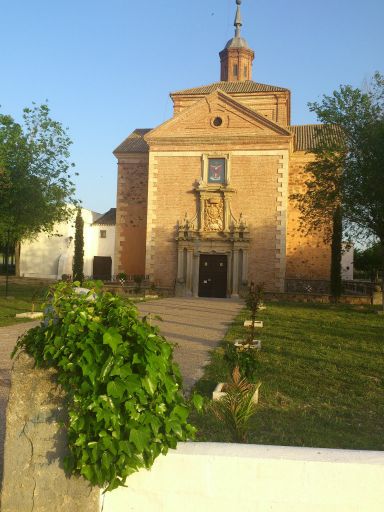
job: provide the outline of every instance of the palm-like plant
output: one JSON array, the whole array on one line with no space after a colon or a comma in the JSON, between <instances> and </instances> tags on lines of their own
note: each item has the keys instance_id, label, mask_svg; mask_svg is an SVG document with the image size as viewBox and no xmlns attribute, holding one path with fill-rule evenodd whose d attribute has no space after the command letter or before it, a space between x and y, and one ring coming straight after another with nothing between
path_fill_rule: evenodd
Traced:
<instances>
[{"instance_id":1,"label":"palm-like plant","mask_svg":"<svg viewBox=\"0 0 384 512\"><path fill-rule=\"evenodd\" d=\"M248 439L249 424L252 417L255 414L257 405L253 399L254 395L261 383L254 384L247 381L247 379L241 377L240 371L237 365L233 371L231 380L225 387L226 395L219 399L212 402L211 408L213 413L220 421L224 423L230 432L233 442L246 443Z\"/></svg>"}]
</instances>

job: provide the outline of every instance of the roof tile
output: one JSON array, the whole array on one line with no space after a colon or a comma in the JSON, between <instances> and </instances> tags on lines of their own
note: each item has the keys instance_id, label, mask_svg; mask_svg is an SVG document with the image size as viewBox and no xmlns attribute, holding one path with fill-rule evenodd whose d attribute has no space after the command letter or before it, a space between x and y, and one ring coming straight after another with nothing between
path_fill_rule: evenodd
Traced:
<instances>
[{"instance_id":1,"label":"roof tile","mask_svg":"<svg viewBox=\"0 0 384 512\"><path fill-rule=\"evenodd\" d=\"M223 81L217 82L199 87L181 90L171 93L171 96L182 95L186 94L191 95L200 95L209 94L215 90L220 89L227 93L242 93L265 92L281 92L288 91L288 89L271 85L259 83L248 80L246 81L237 81L233 82Z\"/></svg>"},{"instance_id":2,"label":"roof tile","mask_svg":"<svg viewBox=\"0 0 384 512\"><path fill-rule=\"evenodd\" d=\"M336 142L340 140L342 136L342 133L340 128L334 125L315 125L313 124L309 125L295 125L287 127L294 135L294 151L310 151L316 149L320 136L323 140L331 142L331 141Z\"/></svg>"},{"instance_id":3,"label":"roof tile","mask_svg":"<svg viewBox=\"0 0 384 512\"><path fill-rule=\"evenodd\" d=\"M144 135L152 129L135 129L112 153L145 153L149 151L148 145L144 139Z\"/></svg>"},{"instance_id":4,"label":"roof tile","mask_svg":"<svg viewBox=\"0 0 384 512\"><path fill-rule=\"evenodd\" d=\"M115 225L116 223L116 208L112 208L104 214L97 218L97 220L92 224L97 225Z\"/></svg>"}]
</instances>

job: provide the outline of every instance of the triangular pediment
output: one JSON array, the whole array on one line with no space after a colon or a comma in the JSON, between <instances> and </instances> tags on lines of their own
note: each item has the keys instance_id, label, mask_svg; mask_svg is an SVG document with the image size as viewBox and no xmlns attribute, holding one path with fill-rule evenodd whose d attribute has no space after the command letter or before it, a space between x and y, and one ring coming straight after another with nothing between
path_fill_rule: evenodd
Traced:
<instances>
[{"instance_id":1,"label":"triangular pediment","mask_svg":"<svg viewBox=\"0 0 384 512\"><path fill-rule=\"evenodd\" d=\"M252 136L269 137L273 136L292 137L291 133L285 128L243 105L221 90L216 90L190 107L151 131L144 137L148 142L165 138L215 137L220 138L234 136Z\"/></svg>"}]
</instances>

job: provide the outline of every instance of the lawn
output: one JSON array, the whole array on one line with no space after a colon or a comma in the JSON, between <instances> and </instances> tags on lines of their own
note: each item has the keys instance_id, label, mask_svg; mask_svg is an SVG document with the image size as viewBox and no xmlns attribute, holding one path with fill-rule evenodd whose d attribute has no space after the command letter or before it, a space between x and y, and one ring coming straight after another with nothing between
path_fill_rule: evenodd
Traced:
<instances>
[{"instance_id":1,"label":"lawn","mask_svg":"<svg viewBox=\"0 0 384 512\"><path fill-rule=\"evenodd\" d=\"M249 438L251 443L262 444L355 449L384 450L384 318L368 307L341 306L287 303L269 303L266 310L259 313L257 318L264 321L264 328L257 331L263 345L257 360L259 378L262 382L258 410L252 421ZM222 359L223 349L221 345L212 355L203 377L194 389L209 398L216 383L226 379L227 369ZM228 441L229 437L221 425L209 415L193 416L193 420L198 428L198 440L209 441ZM229 330L225 340L230 341L243 337L245 332L243 322L248 316L244 311L235 321Z\"/></svg>"},{"instance_id":2,"label":"lawn","mask_svg":"<svg viewBox=\"0 0 384 512\"><path fill-rule=\"evenodd\" d=\"M1 279L0 284L0 327L17 323L29 321L25 319L16 319L15 314L30 311L34 300L35 307L35 311L39 311L47 291L47 287L40 284L27 284L20 282L10 282L8 298L5 297L5 281Z\"/></svg>"}]
</instances>

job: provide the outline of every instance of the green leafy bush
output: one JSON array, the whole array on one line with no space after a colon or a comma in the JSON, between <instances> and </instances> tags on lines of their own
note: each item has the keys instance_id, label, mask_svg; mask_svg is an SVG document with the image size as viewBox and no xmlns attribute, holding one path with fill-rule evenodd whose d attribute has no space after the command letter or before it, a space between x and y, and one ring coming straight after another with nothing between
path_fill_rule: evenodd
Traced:
<instances>
[{"instance_id":1,"label":"green leafy bush","mask_svg":"<svg viewBox=\"0 0 384 512\"><path fill-rule=\"evenodd\" d=\"M258 352L253 349L248 349L241 347L236 347L234 343L228 341L225 345L224 358L231 375L237 366L242 377L252 382L254 381L257 375L258 363Z\"/></svg>"},{"instance_id":2,"label":"green leafy bush","mask_svg":"<svg viewBox=\"0 0 384 512\"><path fill-rule=\"evenodd\" d=\"M126 477L142 467L149 468L159 454L165 454L169 448L175 448L178 441L194 437L194 428L187 423L189 409L180 392L181 380L178 368L172 361L172 347L158 332L156 328L139 319L136 307L111 294L80 296L75 293L72 284L61 283L55 288L51 302L51 312L47 318L46 324L32 329L18 342L15 352L19 349L25 349L35 360L37 366L49 365L58 369L58 380L68 395L69 420L67 426L69 454L65 461L67 471L82 475L94 485L105 486L110 490L124 484Z\"/></svg>"}]
</instances>

